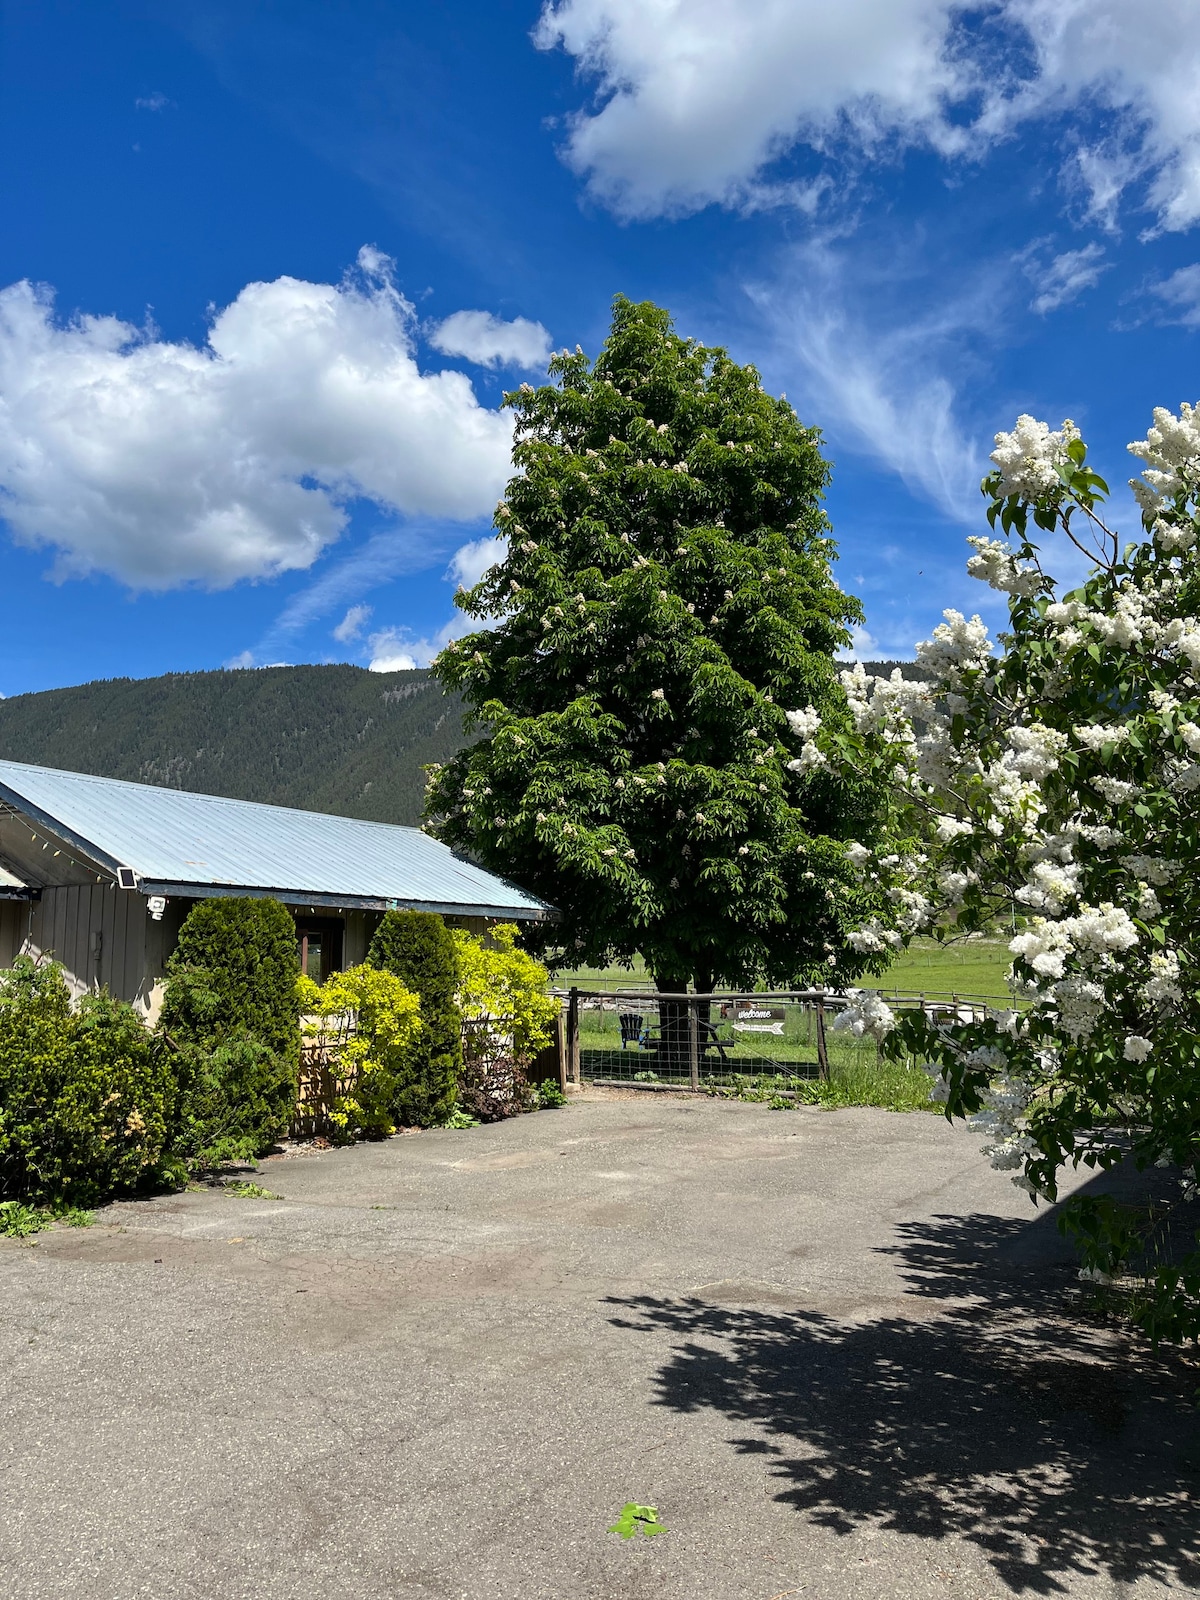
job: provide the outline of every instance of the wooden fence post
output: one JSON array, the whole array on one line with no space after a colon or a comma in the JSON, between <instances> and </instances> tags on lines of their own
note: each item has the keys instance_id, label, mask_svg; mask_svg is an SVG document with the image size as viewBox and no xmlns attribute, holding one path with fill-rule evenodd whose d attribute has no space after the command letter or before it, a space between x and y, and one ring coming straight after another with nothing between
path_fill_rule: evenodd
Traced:
<instances>
[{"instance_id":1,"label":"wooden fence post","mask_svg":"<svg viewBox=\"0 0 1200 1600\"><path fill-rule=\"evenodd\" d=\"M816 1039L818 1060L819 1078L829 1080L829 1069L826 1045L823 998L819 993L815 1003Z\"/></svg>"},{"instance_id":2,"label":"wooden fence post","mask_svg":"<svg viewBox=\"0 0 1200 1600\"><path fill-rule=\"evenodd\" d=\"M579 992L577 987L571 986L569 993L569 1000L566 1031L567 1039L568 1068L572 1082L578 1087L580 1083L580 1015Z\"/></svg>"},{"instance_id":3,"label":"wooden fence post","mask_svg":"<svg viewBox=\"0 0 1200 1600\"><path fill-rule=\"evenodd\" d=\"M690 1086L694 1091L699 1089L699 1024L698 1019L699 1001L688 1000Z\"/></svg>"},{"instance_id":4,"label":"wooden fence post","mask_svg":"<svg viewBox=\"0 0 1200 1600\"><path fill-rule=\"evenodd\" d=\"M565 1094L568 1080L568 1069L564 1019L561 1009L554 1021L554 1042L557 1072L557 1080L560 1091Z\"/></svg>"}]
</instances>

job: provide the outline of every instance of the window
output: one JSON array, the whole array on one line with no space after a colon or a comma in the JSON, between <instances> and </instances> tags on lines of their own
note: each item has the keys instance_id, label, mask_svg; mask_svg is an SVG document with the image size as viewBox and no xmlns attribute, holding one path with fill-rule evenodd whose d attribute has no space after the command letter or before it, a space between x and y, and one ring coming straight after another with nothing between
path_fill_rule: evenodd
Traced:
<instances>
[{"instance_id":1,"label":"window","mask_svg":"<svg viewBox=\"0 0 1200 1600\"><path fill-rule=\"evenodd\" d=\"M333 973L342 969L343 957L344 925L339 918L296 918L301 972L318 984L323 984Z\"/></svg>"}]
</instances>

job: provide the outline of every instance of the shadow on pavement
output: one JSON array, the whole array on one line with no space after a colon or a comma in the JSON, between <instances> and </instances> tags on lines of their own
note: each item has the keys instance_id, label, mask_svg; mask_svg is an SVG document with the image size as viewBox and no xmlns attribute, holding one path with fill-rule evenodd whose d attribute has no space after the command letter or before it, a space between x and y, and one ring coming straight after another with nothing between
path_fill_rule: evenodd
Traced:
<instances>
[{"instance_id":1,"label":"shadow on pavement","mask_svg":"<svg viewBox=\"0 0 1200 1600\"><path fill-rule=\"evenodd\" d=\"M942 1304L871 1322L844 1323L820 1314L639 1297L617 1301L616 1326L679 1336L680 1344L656 1377L659 1404L681 1414L713 1409L744 1430L729 1440L741 1453L758 1455L780 1487L777 1497L836 1534L867 1524L929 1539L962 1538L979 1546L1010 1591L1063 1593L1086 1574L1126 1583L1144 1578L1179 1587L1200 1587L1200 1413L1195 1404L1200 1371L1187 1355L1151 1352L1145 1344L1076 1316L1073 1264L1065 1263L1050 1213L1031 1224L981 1215L902 1225L894 1254L910 1295Z\"/></svg>"}]
</instances>

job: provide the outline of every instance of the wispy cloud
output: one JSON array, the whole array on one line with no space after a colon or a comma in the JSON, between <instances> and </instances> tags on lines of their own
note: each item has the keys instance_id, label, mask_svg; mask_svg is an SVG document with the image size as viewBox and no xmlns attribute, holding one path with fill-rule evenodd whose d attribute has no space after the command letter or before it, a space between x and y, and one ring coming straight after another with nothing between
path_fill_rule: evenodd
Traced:
<instances>
[{"instance_id":1,"label":"wispy cloud","mask_svg":"<svg viewBox=\"0 0 1200 1600\"><path fill-rule=\"evenodd\" d=\"M348 643L358 638L372 613L372 608L364 604L358 604L349 608L340 623L331 630L331 637L342 643Z\"/></svg>"},{"instance_id":2,"label":"wispy cloud","mask_svg":"<svg viewBox=\"0 0 1200 1600\"><path fill-rule=\"evenodd\" d=\"M1104 263L1104 248L1093 241L1079 249L1057 254L1047 264L1031 259L1026 262L1025 271L1038 292L1030 305L1033 312L1044 315L1074 300L1087 289L1095 286L1102 274L1111 268L1111 263Z\"/></svg>"},{"instance_id":3,"label":"wispy cloud","mask_svg":"<svg viewBox=\"0 0 1200 1600\"><path fill-rule=\"evenodd\" d=\"M964 341L993 325L999 285L992 269L935 308L878 313L882 285L856 277L850 257L826 245L814 244L790 257L773 278L746 286L763 321L775 368L792 373L788 387L804 395L806 408L829 432L897 474L909 488L953 520L974 525L978 518L978 484L983 462L975 439L959 417L959 393L947 373L967 370Z\"/></svg>"},{"instance_id":4,"label":"wispy cloud","mask_svg":"<svg viewBox=\"0 0 1200 1600\"><path fill-rule=\"evenodd\" d=\"M1162 281L1150 286L1150 292L1161 301L1165 309L1164 320L1189 328L1200 328L1200 264L1192 264L1179 269Z\"/></svg>"},{"instance_id":5,"label":"wispy cloud","mask_svg":"<svg viewBox=\"0 0 1200 1600\"><path fill-rule=\"evenodd\" d=\"M381 530L368 539L357 551L336 563L289 600L256 644L246 654L254 664L275 656L314 623L321 622L345 606L351 607L339 627L344 627L356 612L370 612L361 603L364 594L407 573L424 571L451 557L462 530L437 524L410 524Z\"/></svg>"}]
</instances>

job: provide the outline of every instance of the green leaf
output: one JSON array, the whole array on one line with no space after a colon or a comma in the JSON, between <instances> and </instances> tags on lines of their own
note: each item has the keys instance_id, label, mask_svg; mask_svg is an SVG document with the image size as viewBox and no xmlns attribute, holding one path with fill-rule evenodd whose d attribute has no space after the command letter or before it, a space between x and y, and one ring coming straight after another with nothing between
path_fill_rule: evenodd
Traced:
<instances>
[{"instance_id":1,"label":"green leaf","mask_svg":"<svg viewBox=\"0 0 1200 1600\"><path fill-rule=\"evenodd\" d=\"M657 1507L633 1502L625 1502L615 1524L608 1527L606 1531L619 1534L623 1539L629 1539L639 1532L647 1538L668 1530L659 1519Z\"/></svg>"}]
</instances>

